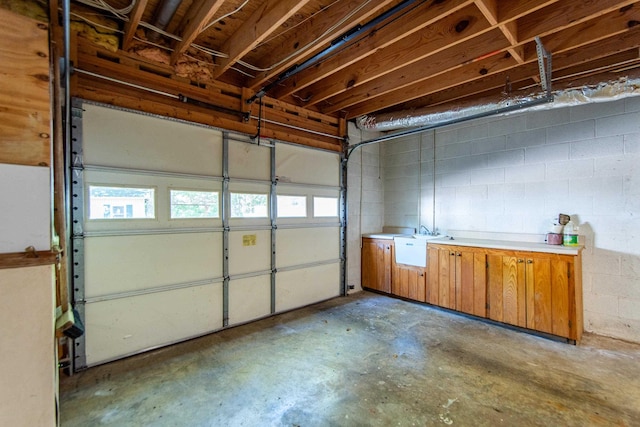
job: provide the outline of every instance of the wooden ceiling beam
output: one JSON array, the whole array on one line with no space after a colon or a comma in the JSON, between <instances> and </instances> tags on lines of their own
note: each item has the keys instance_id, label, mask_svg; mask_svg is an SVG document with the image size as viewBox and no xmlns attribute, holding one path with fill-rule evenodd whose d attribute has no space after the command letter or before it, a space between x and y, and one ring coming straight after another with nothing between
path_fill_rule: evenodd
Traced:
<instances>
[{"instance_id":1,"label":"wooden ceiling beam","mask_svg":"<svg viewBox=\"0 0 640 427\"><path fill-rule=\"evenodd\" d=\"M355 25L355 23L370 19L395 0L383 0L369 3L354 13L354 9L361 5L351 0L340 0L328 8L323 14L324 19L310 19L306 21L290 34L274 49L268 52L263 61L257 65L261 68L269 68L269 70L258 73L256 77L249 80L246 85L253 89L257 89L268 81L275 78L295 64L301 62L317 53L335 38L338 32ZM354 14L349 21L342 24L341 29L332 32L328 30L350 13ZM301 56L296 55L292 56L292 52L313 43L312 47L303 52L300 52ZM272 64L280 64L274 67Z\"/></svg>"},{"instance_id":2,"label":"wooden ceiling beam","mask_svg":"<svg viewBox=\"0 0 640 427\"><path fill-rule=\"evenodd\" d=\"M498 0L475 0L475 4L480 10L492 26L497 26L513 46L507 50L519 63L524 63L524 53L522 48L519 44L517 36L517 22L514 20L504 23L500 23L498 16Z\"/></svg>"},{"instance_id":3,"label":"wooden ceiling beam","mask_svg":"<svg viewBox=\"0 0 640 427\"><path fill-rule=\"evenodd\" d=\"M506 97L511 93L507 90L507 80L512 93L531 83L533 77L538 72L537 63L532 62L525 65L493 74L487 77L468 82L443 90L429 94L403 104L402 110L423 110L425 106L442 109L441 105L457 105L459 100L486 95L494 95L501 94ZM568 75L592 69L598 69L624 63L640 58L640 53L637 48L629 48L629 41L620 40L617 36L612 42L629 49L601 57L603 51L596 45L590 46L583 49L578 49L570 54L563 54L554 60L556 67L553 73L553 79L564 78ZM576 57L577 53L581 57Z\"/></svg>"},{"instance_id":4,"label":"wooden ceiling beam","mask_svg":"<svg viewBox=\"0 0 640 427\"><path fill-rule=\"evenodd\" d=\"M225 41L220 50L224 53L228 54L228 58L221 58L217 63L218 66L213 70L212 77L214 80L220 76L245 55L276 30L293 15L311 0L266 0L241 26L234 34Z\"/></svg>"},{"instance_id":5,"label":"wooden ceiling beam","mask_svg":"<svg viewBox=\"0 0 640 427\"><path fill-rule=\"evenodd\" d=\"M544 8L558 2L560 0L510 0L508 1L499 1L498 15L497 17L499 22L508 22L520 18L533 12Z\"/></svg>"},{"instance_id":6,"label":"wooden ceiling beam","mask_svg":"<svg viewBox=\"0 0 640 427\"><path fill-rule=\"evenodd\" d=\"M349 111L349 106L354 104L361 100L367 100L386 95L393 96L393 92L402 88L430 78L440 74L443 81L452 78L452 74L457 73L456 68L466 63L482 61L476 58L486 57L487 52L497 52L500 57L506 56L498 53L509 47L508 41L503 37L497 28L474 38L472 42L447 48L437 55L426 57L408 67L403 67L365 84L350 89L330 98L326 107L324 106L320 109L325 113L343 110ZM509 63L516 62L509 56ZM483 74L490 73L486 69Z\"/></svg>"},{"instance_id":7,"label":"wooden ceiling beam","mask_svg":"<svg viewBox=\"0 0 640 427\"><path fill-rule=\"evenodd\" d=\"M181 41L177 42L171 55L170 60L171 65L175 65L177 61L186 51L218 11L220 7L224 4L225 0L206 0L204 1L196 1L192 3L183 20L182 23L184 29L181 35Z\"/></svg>"},{"instance_id":8,"label":"wooden ceiling beam","mask_svg":"<svg viewBox=\"0 0 640 427\"><path fill-rule=\"evenodd\" d=\"M304 106L312 106L333 97L343 97L350 98L352 94L365 94L372 81L385 80L388 85L407 81L400 70L411 69L413 74L425 75L428 71L419 67L428 57L429 69L439 62L439 53L446 50L456 52L447 54L449 62L454 61L456 65L466 60L471 60L494 50L481 43L467 51L461 47L461 43L486 32L490 29L490 25L474 5L470 5L455 13L447 16L422 30L400 40L329 77L322 80L298 93L300 97L310 100ZM482 38L491 44L496 37L503 41L500 45L500 50L509 44L495 30L490 41L486 37ZM360 91L359 87L367 87ZM449 58L455 55L455 59Z\"/></svg>"},{"instance_id":9,"label":"wooden ceiling beam","mask_svg":"<svg viewBox=\"0 0 640 427\"><path fill-rule=\"evenodd\" d=\"M603 7L602 1L589 1L561 0L549 8L534 13L519 21L518 27L520 40L525 41L531 40L537 36L541 37L545 35L560 31L615 11L631 6L633 7L625 12L629 12L633 9L640 7L640 2L637 0L618 0L608 2L606 7Z\"/></svg>"},{"instance_id":10,"label":"wooden ceiling beam","mask_svg":"<svg viewBox=\"0 0 640 427\"><path fill-rule=\"evenodd\" d=\"M124 29L124 33L122 39L122 50L127 51L129 50L134 39L135 34L137 30L148 1L146 0L138 0L130 14L129 19L125 24Z\"/></svg>"},{"instance_id":11,"label":"wooden ceiling beam","mask_svg":"<svg viewBox=\"0 0 640 427\"><path fill-rule=\"evenodd\" d=\"M498 82L494 87L499 87L503 85L507 77L514 81L537 76L537 64L534 60L524 64L511 64L500 55L479 63L470 63L459 68L454 72L446 74L446 79L438 76L410 85L395 93L370 99L350 106L346 115L347 119L400 105L410 100L416 100L446 89L469 83L478 86L480 91L484 87L481 80L488 80L488 76L495 75ZM638 37L636 32L631 31L600 41L592 46L582 45L553 56L553 63L554 69L566 68L576 64L582 63L630 49L637 48ZM490 71L485 75L481 75L478 71L483 68ZM418 101L410 106L417 107Z\"/></svg>"},{"instance_id":12,"label":"wooden ceiling beam","mask_svg":"<svg viewBox=\"0 0 640 427\"><path fill-rule=\"evenodd\" d=\"M345 68L374 54L381 55L379 51L393 44L422 30L429 25L437 25L439 20L473 3L473 0L453 0L442 3L435 3L425 2L408 12L400 19L389 23L385 26L384 31L373 31L341 52L308 69L301 72L287 81L279 88L274 91L274 96L279 98L287 96L299 91ZM424 38L420 35L415 35L413 39ZM392 50L398 50L397 46Z\"/></svg>"},{"instance_id":13,"label":"wooden ceiling beam","mask_svg":"<svg viewBox=\"0 0 640 427\"><path fill-rule=\"evenodd\" d=\"M605 15L599 15L593 19L588 21L583 21L577 25L567 27L560 31L541 38L543 44L546 50L554 54L568 50L619 34L632 31L638 34L640 31L640 25L629 27L629 22L640 22L640 7L634 7L622 13L617 9ZM537 53L534 46L529 45L525 47L525 56L527 61L531 61L537 59Z\"/></svg>"},{"instance_id":14,"label":"wooden ceiling beam","mask_svg":"<svg viewBox=\"0 0 640 427\"><path fill-rule=\"evenodd\" d=\"M638 12L637 8L632 8L621 14L618 10L605 15L606 19L601 19L602 15L597 13L591 21L583 22L579 25L566 28L562 31L548 35L543 40L546 49L555 54L561 48L565 50L575 48L582 44L587 44L623 31L628 30L628 20L640 20L636 15ZM369 102L372 98L387 94L391 91L386 88L389 80L402 81L404 68L393 74L389 74L383 79L378 79L368 82L356 91L352 90L327 99L331 105L321 109L325 112L334 112L344 109L350 111L349 105L353 105L362 101ZM528 43L524 47L524 53L525 63L537 60L537 56L531 39L523 43ZM462 47L479 44L475 39L470 43L465 43ZM415 81L417 82L427 79L424 77ZM399 100L399 103L405 102L409 99ZM347 93L350 97L344 97Z\"/></svg>"},{"instance_id":15,"label":"wooden ceiling beam","mask_svg":"<svg viewBox=\"0 0 640 427\"><path fill-rule=\"evenodd\" d=\"M513 68L519 64L510 56L498 55L480 61L463 64L454 69L449 69L444 72L415 83L409 84L398 90L383 96L376 96L349 106L345 109L347 119L382 110L392 107L402 109L400 104L444 89L451 88L458 85L481 78L486 78L498 72Z\"/></svg>"}]
</instances>

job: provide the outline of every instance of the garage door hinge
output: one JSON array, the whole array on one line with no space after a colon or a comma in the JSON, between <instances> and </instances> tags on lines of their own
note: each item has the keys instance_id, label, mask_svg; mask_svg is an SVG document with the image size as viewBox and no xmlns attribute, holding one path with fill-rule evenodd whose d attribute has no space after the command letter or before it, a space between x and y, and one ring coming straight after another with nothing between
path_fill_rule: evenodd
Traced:
<instances>
[{"instance_id":1,"label":"garage door hinge","mask_svg":"<svg viewBox=\"0 0 640 427\"><path fill-rule=\"evenodd\" d=\"M75 106L71 108L71 114L73 118L82 118L83 116L83 112L84 110L80 107L75 107Z\"/></svg>"}]
</instances>

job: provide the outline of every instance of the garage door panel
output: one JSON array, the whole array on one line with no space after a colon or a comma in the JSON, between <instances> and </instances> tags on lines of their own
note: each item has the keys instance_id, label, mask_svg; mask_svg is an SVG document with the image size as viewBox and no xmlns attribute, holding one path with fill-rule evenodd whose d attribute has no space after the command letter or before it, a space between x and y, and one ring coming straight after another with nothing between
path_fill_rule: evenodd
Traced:
<instances>
[{"instance_id":1,"label":"garage door panel","mask_svg":"<svg viewBox=\"0 0 640 427\"><path fill-rule=\"evenodd\" d=\"M83 104L83 139L85 143L83 154L85 164L137 169L220 176L222 175L222 133L217 130L119 110L88 104Z\"/></svg>"},{"instance_id":2,"label":"garage door panel","mask_svg":"<svg viewBox=\"0 0 640 427\"><path fill-rule=\"evenodd\" d=\"M222 232L198 233L121 236L89 237L85 239L85 294L87 298L203 280L222 277Z\"/></svg>"},{"instance_id":3,"label":"garage door panel","mask_svg":"<svg viewBox=\"0 0 640 427\"><path fill-rule=\"evenodd\" d=\"M271 230L253 230L251 231L233 231L229 233L229 272L231 276L241 274L263 271L271 269Z\"/></svg>"},{"instance_id":4,"label":"garage door panel","mask_svg":"<svg viewBox=\"0 0 640 427\"><path fill-rule=\"evenodd\" d=\"M229 174L232 179L235 178L263 180L269 180L271 171L270 164L270 158L271 154L269 148L245 142L229 141Z\"/></svg>"},{"instance_id":5,"label":"garage door panel","mask_svg":"<svg viewBox=\"0 0 640 427\"><path fill-rule=\"evenodd\" d=\"M311 150L286 144L277 144L276 149L276 174L281 182L287 182L334 186L339 186L340 168L340 160L338 154L316 150Z\"/></svg>"},{"instance_id":6,"label":"garage door panel","mask_svg":"<svg viewBox=\"0 0 640 427\"><path fill-rule=\"evenodd\" d=\"M235 280L231 280L229 284L229 325L235 325L266 316L270 314L271 306L271 275L267 275Z\"/></svg>"},{"instance_id":7,"label":"garage door panel","mask_svg":"<svg viewBox=\"0 0 640 427\"><path fill-rule=\"evenodd\" d=\"M87 304L85 308L86 324L86 359L89 366L104 362L155 347L172 343L190 337L201 335L222 328L222 283L206 285Z\"/></svg>"},{"instance_id":8,"label":"garage door panel","mask_svg":"<svg viewBox=\"0 0 640 427\"><path fill-rule=\"evenodd\" d=\"M335 297L340 295L339 283L340 263L336 263L296 270L278 272L276 276L276 311L280 312L304 306Z\"/></svg>"},{"instance_id":9,"label":"garage door panel","mask_svg":"<svg viewBox=\"0 0 640 427\"><path fill-rule=\"evenodd\" d=\"M314 228L278 229L276 234L277 250L277 268L313 263L321 261L335 260L339 258L340 238L340 232L338 227L320 227Z\"/></svg>"}]
</instances>

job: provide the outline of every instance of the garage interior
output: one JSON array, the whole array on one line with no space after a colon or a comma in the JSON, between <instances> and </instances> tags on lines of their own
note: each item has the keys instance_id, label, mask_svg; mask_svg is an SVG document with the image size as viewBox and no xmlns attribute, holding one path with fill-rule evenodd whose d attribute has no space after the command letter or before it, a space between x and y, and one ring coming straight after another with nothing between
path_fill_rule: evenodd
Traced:
<instances>
[{"instance_id":1,"label":"garage interior","mask_svg":"<svg viewBox=\"0 0 640 427\"><path fill-rule=\"evenodd\" d=\"M0 3L1 192L5 208L0 215L0 320L4 325L0 424L13 425L539 425L635 425L640 419L640 245L640 184L640 1L348 0L92 0L6 1ZM559 221L565 228L562 245L548 243ZM405 243L417 260L402 257Z\"/></svg>"}]
</instances>

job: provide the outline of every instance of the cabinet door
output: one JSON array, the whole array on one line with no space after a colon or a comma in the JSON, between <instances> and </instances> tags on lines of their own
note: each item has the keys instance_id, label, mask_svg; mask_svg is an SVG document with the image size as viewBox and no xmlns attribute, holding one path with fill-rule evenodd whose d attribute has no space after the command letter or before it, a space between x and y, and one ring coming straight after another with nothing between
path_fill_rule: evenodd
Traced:
<instances>
[{"instance_id":1,"label":"cabinet door","mask_svg":"<svg viewBox=\"0 0 640 427\"><path fill-rule=\"evenodd\" d=\"M426 302L448 308L479 316L486 317L486 256L484 251L465 247L429 245L428 254L428 276L426 296Z\"/></svg>"},{"instance_id":2,"label":"cabinet door","mask_svg":"<svg viewBox=\"0 0 640 427\"><path fill-rule=\"evenodd\" d=\"M455 259L455 252L454 248L443 248L438 250L438 282L439 286L438 291L438 296L439 306L452 309L456 309L456 292Z\"/></svg>"},{"instance_id":3,"label":"cabinet door","mask_svg":"<svg viewBox=\"0 0 640 427\"><path fill-rule=\"evenodd\" d=\"M531 254L527 256L526 265L527 299L527 327L533 329L565 337L570 337L571 322L570 317L571 308L570 303L570 282L573 258L554 255Z\"/></svg>"},{"instance_id":4,"label":"cabinet door","mask_svg":"<svg viewBox=\"0 0 640 427\"><path fill-rule=\"evenodd\" d=\"M394 267L392 279L392 294L417 301L426 302L426 274L424 269L417 267L413 267L394 263Z\"/></svg>"},{"instance_id":5,"label":"cabinet door","mask_svg":"<svg viewBox=\"0 0 640 427\"><path fill-rule=\"evenodd\" d=\"M490 319L522 327L526 327L526 311L525 262L524 257L515 255L494 255L488 255L489 299L489 306L488 313Z\"/></svg>"},{"instance_id":6,"label":"cabinet door","mask_svg":"<svg viewBox=\"0 0 640 427\"><path fill-rule=\"evenodd\" d=\"M486 317L486 256L483 252L471 250L458 250L456 253L456 306L459 311L482 317Z\"/></svg>"},{"instance_id":7,"label":"cabinet door","mask_svg":"<svg viewBox=\"0 0 640 427\"><path fill-rule=\"evenodd\" d=\"M426 302L435 305L439 305L439 256L441 249L428 244L427 255L427 270L426 293Z\"/></svg>"},{"instance_id":8,"label":"cabinet door","mask_svg":"<svg viewBox=\"0 0 640 427\"><path fill-rule=\"evenodd\" d=\"M362 244L362 257L361 266L362 286L368 288L388 293L391 293L391 273L392 247L391 243L383 240L377 240L364 238Z\"/></svg>"}]
</instances>

